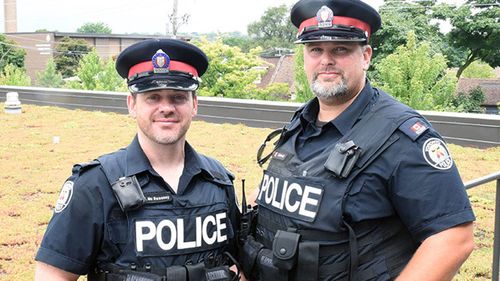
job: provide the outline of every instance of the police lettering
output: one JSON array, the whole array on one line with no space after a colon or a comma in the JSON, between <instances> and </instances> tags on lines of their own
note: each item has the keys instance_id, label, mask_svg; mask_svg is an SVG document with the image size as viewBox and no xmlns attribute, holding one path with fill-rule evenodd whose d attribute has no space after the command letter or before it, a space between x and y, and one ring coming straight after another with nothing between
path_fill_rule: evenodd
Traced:
<instances>
[{"instance_id":1,"label":"police lettering","mask_svg":"<svg viewBox=\"0 0 500 281\"><path fill-rule=\"evenodd\" d=\"M155 222L147 220L135 221L136 249L139 253L144 251L144 242L155 240L158 247L162 250L166 251L174 249L182 250L187 249L199 248L205 245L211 245L223 242L227 240L227 235L222 233L224 229L227 229L226 219L227 217L226 213L218 213L218 214L195 218L195 239L191 241L186 241L185 236L191 231L193 226L186 222L186 218L179 218L175 220L164 219L155 224Z\"/></svg>"},{"instance_id":2,"label":"police lettering","mask_svg":"<svg viewBox=\"0 0 500 281\"><path fill-rule=\"evenodd\" d=\"M282 179L266 173L263 178L257 200L258 203L269 208L280 211L280 213L296 218L308 221L313 221L317 214L322 196L324 190L320 187L316 187L305 184L293 179Z\"/></svg>"}]
</instances>

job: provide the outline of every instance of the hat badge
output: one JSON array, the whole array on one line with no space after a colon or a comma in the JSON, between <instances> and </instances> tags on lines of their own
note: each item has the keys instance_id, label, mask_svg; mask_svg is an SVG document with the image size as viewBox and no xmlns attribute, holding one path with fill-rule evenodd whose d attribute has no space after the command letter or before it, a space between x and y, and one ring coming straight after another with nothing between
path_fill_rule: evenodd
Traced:
<instances>
[{"instance_id":1,"label":"hat badge","mask_svg":"<svg viewBox=\"0 0 500 281\"><path fill-rule=\"evenodd\" d=\"M163 50L159 49L152 58L152 62L154 70L154 73L165 73L169 72L170 58Z\"/></svg>"},{"instance_id":2,"label":"hat badge","mask_svg":"<svg viewBox=\"0 0 500 281\"><path fill-rule=\"evenodd\" d=\"M316 15L316 16L318 23L318 27L321 28L325 28L332 27L333 24L332 23L334 15L333 11L328 7L326 6L322 6L318 11Z\"/></svg>"}]
</instances>

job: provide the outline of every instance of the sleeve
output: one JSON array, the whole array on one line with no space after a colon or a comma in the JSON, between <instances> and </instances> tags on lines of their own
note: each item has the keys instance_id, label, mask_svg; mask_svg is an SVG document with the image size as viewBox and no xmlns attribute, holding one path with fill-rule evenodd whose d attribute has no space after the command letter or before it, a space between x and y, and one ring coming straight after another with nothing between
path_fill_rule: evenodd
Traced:
<instances>
[{"instance_id":1,"label":"sleeve","mask_svg":"<svg viewBox=\"0 0 500 281\"><path fill-rule=\"evenodd\" d=\"M82 174L74 173L64 184L56 204L53 215L49 223L36 256L35 260L46 263L66 271L79 275L83 275L87 274L90 268L95 261L96 254L102 237L103 219L102 198L98 188L98 178L95 173L100 173L100 169L92 169Z\"/></svg>"},{"instance_id":2,"label":"sleeve","mask_svg":"<svg viewBox=\"0 0 500 281\"><path fill-rule=\"evenodd\" d=\"M434 130L431 128L418 138L413 139L401 135L401 144L398 164L390 179L390 197L396 211L416 240L421 241L432 235L452 227L475 220L473 212L466 192L457 168L445 143Z\"/></svg>"}]
</instances>

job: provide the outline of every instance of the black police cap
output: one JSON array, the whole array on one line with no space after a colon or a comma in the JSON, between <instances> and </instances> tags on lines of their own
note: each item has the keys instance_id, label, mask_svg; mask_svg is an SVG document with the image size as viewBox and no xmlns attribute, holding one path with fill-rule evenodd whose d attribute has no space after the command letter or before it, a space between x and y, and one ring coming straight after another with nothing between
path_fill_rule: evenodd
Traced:
<instances>
[{"instance_id":1,"label":"black police cap","mask_svg":"<svg viewBox=\"0 0 500 281\"><path fill-rule=\"evenodd\" d=\"M367 42L370 36L380 28L381 24L381 20L380 16L376 10L367 4L359 0L301 0L293 6L291 13L291 22L298 28L297 41L294 43L300 43L330 41L352 41Z\"/></svg>"},{"instance_id":2,"label":"black police cap","mask_svg":"<svg viewBox=\"0 0 500 281\"><path fill-rule=\"evenodd\" d=\"M116 69L120 76L127 79L129 90L133 93L138 93L160 89L173 89L189 91L193 91L197 89L200 81L200 77L204 74L208 67L208 60L204 52L197 47L187 42L175 39L148 39L131 45L121 52L116 61Z\"/></svg>"}]
</instances>

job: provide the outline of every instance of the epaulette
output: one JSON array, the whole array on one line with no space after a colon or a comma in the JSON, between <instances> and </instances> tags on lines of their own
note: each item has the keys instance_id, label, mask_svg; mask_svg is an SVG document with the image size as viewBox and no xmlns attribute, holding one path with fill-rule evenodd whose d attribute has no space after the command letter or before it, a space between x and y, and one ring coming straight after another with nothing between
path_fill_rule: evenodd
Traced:
<instances>
[{"instance_id":1,"label":"epaulette","mask_svg":"<svg viewBox=\"0 0 500 281\"><path fill-rule=\"evenodd\" d=\"M72 173L75 174L79 174L95 166L100 165L100 162L96 161L98 160L93 160L88 162L75 164L72 169Z\"/></svg>"}]
</instances>

